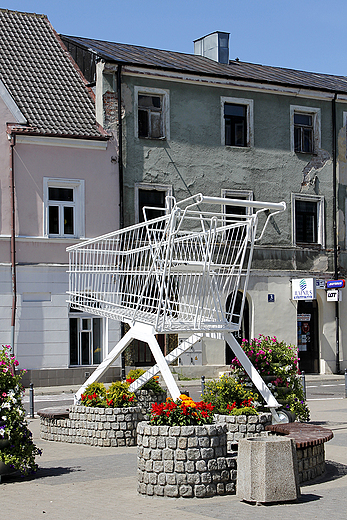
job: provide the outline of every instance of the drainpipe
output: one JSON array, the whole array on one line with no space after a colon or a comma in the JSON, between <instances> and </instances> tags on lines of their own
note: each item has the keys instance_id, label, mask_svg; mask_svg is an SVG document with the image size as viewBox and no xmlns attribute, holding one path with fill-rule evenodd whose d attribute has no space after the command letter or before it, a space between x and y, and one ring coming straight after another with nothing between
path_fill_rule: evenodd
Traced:
<instances>
[{"instance_id":1,"label":"drainpipe","mask_svg":"<svg viewBox=\"0 0 347 520\"><path fill-rule=\"evenodd\" d=\"M333 166L333 235L334 257L334 279L337 280L339 275L338 262L338 247L337 224L337 174L337 162L336 139L336 104L337 94L335 93L332 103L332 144ZM335 301L335 323L336 345L336 374L340 374L340 338L339 331L340 327L339 322L339 302Z\"/></svg>"},{"instance_id":2,"label":"drainpipe","mask_svg":"<svg viewBox=\"0 0 347 520\"><path fill-rule=\"evenodd\" d=\"M12 289L11 325L11 342L12 354L15 355L15 328L16 306L17 291L16 290L16 255L15 232L15 190L14 167L14 157L15 135L11 134L9 137L10 141L10 151L9 170L10 192L11 216L11 239L10 243L11 255L11 267Z\"/></svg>"},{"instance_id":3,"label":"drainpipe","mask_svg":"<svg viewBox=\"0 0 347 520\"><path fill-rule=\"evenodd\" d=\"M118 154L119 176L119 191L120 205L119 209L120 221L120 229L124 228L124 212L123 189L123 152L122 139L123 135L122 114L122 106L121 102L122 98L121 81L121 76L122 68L121 64L118 64L117 69L117 85L118 107ZM122 351L121 358L121 378L123 381L126 379L125 360L125 355ZM125 323L121 322L121 336L123 337L125 333L124 324Z\"/></svg>"},{"instance_id":4,"label":"drainpipe","mask_svg":"<svg viewBox=\"0 0 347 520\"><path fill-rule=\"evenodd\" d=\"M118 162L119 166L119 186L120 208L120 228L122 229L124 226L124 218L123 183L123 153L122 138L123 134L121 97L122 93L121 86L121 64L118 64L117 71L117 84L118 106L118 154L119 158Z\"/></svg>"}]
</instances>

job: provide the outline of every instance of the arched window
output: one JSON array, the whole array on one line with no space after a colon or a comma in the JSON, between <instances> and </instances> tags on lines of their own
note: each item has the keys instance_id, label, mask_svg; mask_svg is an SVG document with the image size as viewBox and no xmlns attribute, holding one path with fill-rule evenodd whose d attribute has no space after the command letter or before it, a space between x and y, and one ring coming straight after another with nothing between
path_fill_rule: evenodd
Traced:
<instances>
[{"instance_id":1,"label":"arched window","mask_svg":"<svg viewBox=\"0 0 347 520\"><path fill-rule=\"evenodd\" d=\"M241 322L241 327L239 331L233 333L237 341L241 344L242 339L250 340L249 329L249 306L248 301L246 296L245 300L242 319ZM234 314L239 314L241 310L241 307L243 295L242 291L238 291L235 304ZM234 354L228 344L226 342L225 349L225 364L231 364L231 360L235 357ZM234 294L230 294L226 301L226 313L230 315L230 307L232 300Z\"/></svg>"}]
</instances>

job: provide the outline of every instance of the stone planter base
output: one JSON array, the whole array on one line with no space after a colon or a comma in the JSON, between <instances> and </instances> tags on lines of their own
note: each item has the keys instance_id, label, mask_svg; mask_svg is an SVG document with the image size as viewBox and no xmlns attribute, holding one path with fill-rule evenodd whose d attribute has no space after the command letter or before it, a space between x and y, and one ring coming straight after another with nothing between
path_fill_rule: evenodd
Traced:
<instances>
[{"instance_id":1,"label":"stone planter base","mask_svg":"<svg viewBox=\"0 0 347 520\"><path fill-rule=\"evenodd\" d=\"M143 416L139 407L119 408L96 408L81 406L71 406L69 410L69 418L55 418L52 409L41 410L37 413L40 417L40 437L45 440L83 444L104 447L132 446L136 445L136 430L138 422L142 420Z\"/></svg>"},{"instance_id":2,"label":"stone planter base","mask_svg":"<svg viewBox=\"0 0 347 520\"><path fill-rule=\"evenodd\" d=\"M270 434L265 429L266 426L272 424L272 413L263 413L258 415L242 416L223 415L217 414L215 416L216 423L226 425L227 429L227 451L228 453L233 451L240 440L246 438L267 436Z\"/></svg>"},{"instance_id":3,"label":"stone planter base","mask_svg":"<svg viewBox=\"0 0 347 520\"><path fill-rule=\"evenodd\" d=\"M227 456L226 447L226 425L215 424L202 426L153 426L146 422L140 422L137 429L138 455L138 492L143 495L173 497L196 497L200 498L228 494L235 494L236 474L236 456Z\"/></svg>"},{"instance_id":4,"label":"stone planter base","mask_svg":"<svg viewBox=\"0 0 347 520\"><path fill-rule=\"evenodd\" d=\"M141 389L135 392L137 401L136 405L140 408L144 419L147 419L152 409L152 405L156 403L160 404L165 402L167 397L167 393L166 391L159 393L155 393L151 390Z\"/></svg>"}]
</instances>

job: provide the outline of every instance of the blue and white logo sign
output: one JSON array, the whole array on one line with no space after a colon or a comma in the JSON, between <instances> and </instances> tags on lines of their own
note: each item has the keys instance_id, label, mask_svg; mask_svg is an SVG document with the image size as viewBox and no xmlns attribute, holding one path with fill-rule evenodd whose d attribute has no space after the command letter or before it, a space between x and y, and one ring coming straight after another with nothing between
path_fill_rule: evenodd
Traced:
<instances>
[{"instance_id":1,"label":"blue and white logo sign","mask_svg":"<svg viewBox=\"0 0 347 520\"><path fill-rule=\"evenodd\" d=\"M316 299L316 283L315 278L307 278L303 279L292 279L292 300L312 300Z\"/></svg>"},{"instance_id":2,"label":"blue and white logo sign","mask_svg":"<svg viewBox=\"0 0 347 520\"><path fill-rule=\"evenodd\" d=\"M307 280L304 279L300 280L299 284L301 291L304 291L307 287L306 281Z\"/></svg>"}]
</instances>

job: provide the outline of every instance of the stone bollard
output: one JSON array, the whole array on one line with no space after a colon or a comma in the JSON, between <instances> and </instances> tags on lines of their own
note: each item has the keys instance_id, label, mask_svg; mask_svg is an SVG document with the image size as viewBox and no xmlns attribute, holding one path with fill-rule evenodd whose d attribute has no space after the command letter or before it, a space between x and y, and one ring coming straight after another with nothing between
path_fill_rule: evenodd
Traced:
<instances>
[{"instance_id":1,"label":"stone bollard","mask_svg":"<svg viewBox=\"0 0 347 520\"><path fill-rule=\"evenodd\" d=\"M237 496L242 500L260 503L280 502L296 500L300 494L295 443L293 439L272 436L267 438L250 438L240 440L238 446Z\"/></svg>"}]
</instances>

